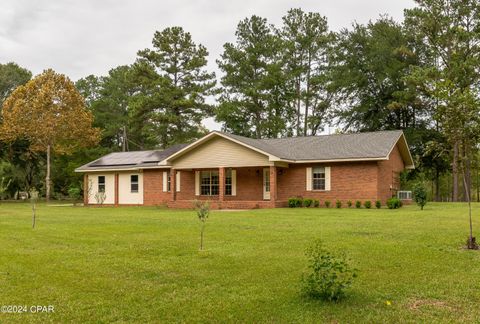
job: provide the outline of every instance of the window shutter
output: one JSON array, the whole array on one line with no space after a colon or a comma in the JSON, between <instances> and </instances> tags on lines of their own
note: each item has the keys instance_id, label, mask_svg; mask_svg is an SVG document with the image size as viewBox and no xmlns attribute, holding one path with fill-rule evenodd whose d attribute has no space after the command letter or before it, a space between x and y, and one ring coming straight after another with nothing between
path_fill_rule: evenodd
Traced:
<instances>
[{"instance_id":1,"label":"window shutter","mask_svg":"<svg viewBox=\"0 0 480 324\"><path fill-rule=\"evenodd\" d=\"M200 195L200 171L195 171L195 195L198 196Z\"/></svg>"},{"instance_id":2,"label":"window shutter","mask_svg":"<svg viewBox=\"0 0 480 324\"><path fill-rule=\"evenodd\" d=\"M181 180L180 173L182 172L178 171L176 173L176 182L175 180L176 187L176 191L179 192L180 192L180 178Z\"/></svg>"},{"instance_id":3,"label":"window shutter","mask_svg":"<svg viewBox=\"0 0 480 324\"><path fill-rule=\"evenodd\" d=\"M167 192L168 190L168 172L164 171L163 173L162 190L163 192Z\"/></svg>"},{"instance_id":4,"label":"window shutter","mask_svg":"<svg viewBox=\"0 0 480 324\"><path fill-rule=\"evenodd\" d=\"M312 191L312 169L311 167L307 167L306 170L306 190L308 191Z\"/></svg>"},{"instance_id":5,"label":"window shutter","mask_svg":"<svg viewBox=\"0 0 480 324\"><path fill-rule=\"evenodd\" d=\"M237 184L236 177L236 170L233 170L232 168L231 173L232 188L231 192L232 196L236 196L236 182Z\"/></svg>"},{"instance_id":6,"label":"window shutter","mask_svg":"<svg viewBox=\"0 0 480 324\"><path fill-rule=\"evenodd\" d=\"M326 191L330 191L331 189L331 168L329 167L325 167L325 189Z\"/></svg>"}]
</instances>

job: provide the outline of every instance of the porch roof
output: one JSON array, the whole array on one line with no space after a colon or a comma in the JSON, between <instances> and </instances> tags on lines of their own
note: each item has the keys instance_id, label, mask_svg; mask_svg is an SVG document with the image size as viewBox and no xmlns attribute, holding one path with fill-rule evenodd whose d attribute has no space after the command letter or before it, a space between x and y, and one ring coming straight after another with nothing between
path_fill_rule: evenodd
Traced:
<instances>
[{"instance_id":1,"label":"porch roof","mask_svg":"<svg viewBox=\"0 0 480 324\"><path fill-rule=\"evenodd\" d=\"M217 131L212 132L191 144L182 144L173 146L165 150L160 150L129 152L119 152L111 153L76 169L76 172L111 170L134 170L150 168L168 168L171 161L187 153L215 136L223 137L267 156L273 162L299 163L320 162L353 161L386 160L397 143L406 168L415 168L403 131L397 130L393 131L385 131L345 134L341 134L270 139L254 139Z\"/></svg>"}]
</instances>

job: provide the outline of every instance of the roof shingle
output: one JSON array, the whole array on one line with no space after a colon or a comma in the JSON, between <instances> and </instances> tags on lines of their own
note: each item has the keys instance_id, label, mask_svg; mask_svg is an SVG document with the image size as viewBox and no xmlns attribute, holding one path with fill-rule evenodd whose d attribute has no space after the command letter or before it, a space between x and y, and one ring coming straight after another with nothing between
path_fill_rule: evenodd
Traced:
<instances>
[{"instance_id":1,"label":"roof shingle","mask_svg":"<svg viewBox=\"0 0 480 324\"><path fill-rule=\"evenodd\" d=\"M386 157L403 133L400 129L393 131L384 131L348 134L341 134L314 136L271 139L253 139L226 133L221 133L228 137L283 159L299 161L314 160L366 159Z\"/></svg>"},{"instance_id":2,"label":"roof shingle","mask_svg":"<svg viewBox=\"0 0 480 324\"><path fill-rule=\"evenodd\" d=\"M214 132L226 137L281 159L298 162L314 160L362 160L386 158L394 146L403 134L399 129L394 131L385 131L345 134L341 134L286 138L270 139L254 139L222 132ZM129 152L117 152L109 154L78 168L78 171L109 169L113 168L118 169L139 168L158 167L158 163L166 159L189 145L185 144L179 144L162 151L158 150Z\"/></svg>"}]
</instances>

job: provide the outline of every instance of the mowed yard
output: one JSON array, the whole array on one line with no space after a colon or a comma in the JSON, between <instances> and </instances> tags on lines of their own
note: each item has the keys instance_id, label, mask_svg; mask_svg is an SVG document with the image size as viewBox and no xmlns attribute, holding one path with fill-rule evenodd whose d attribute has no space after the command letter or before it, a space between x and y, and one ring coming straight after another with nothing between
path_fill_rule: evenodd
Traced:
<instances>
[{"instance_id":1,"label":"mowed yard","mask_svg":"<svg viewBox=\"0 0 480 324\"><path fill-rule=\"evenodd\" d=\"M480 252L461 249L468 232L467 204L428 204L423 212L417 206L408 206L399 210L377 209L286 209L241 211L213 211L207 223L205 240L206 251L199 251L199 222L194 211L141 207L103 208L39 206L37 228L31 230L31 205L20 203L1 203L0 211L0 305L54 305L54 314L0 314L0 322L258 322L282 323L329 322L337 323L370 322L471 322L480 319ZM346 299L338 303L310 300L299 294L299 279L306 265L304 250L315 238L321 238L330 249L345 250L360 273ZM480 238L480 204L473 204L475 231Z\"/></svg>"}]
</instances>

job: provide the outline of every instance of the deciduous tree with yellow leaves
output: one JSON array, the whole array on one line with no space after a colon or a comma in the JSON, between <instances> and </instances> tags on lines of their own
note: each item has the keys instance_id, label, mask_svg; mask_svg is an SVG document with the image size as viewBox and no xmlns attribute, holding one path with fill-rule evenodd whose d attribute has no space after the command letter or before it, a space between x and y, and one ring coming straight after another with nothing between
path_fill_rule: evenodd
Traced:
<instances>
[{"instance_id":1,"label":"deciduous tree with yellow leaves","mask_svg":"<svg viewBox=\"0 0 480 324\"><path fill-rule=\"evenodd\" d=\"M45 152L47 157L46 184L46 200L50 199L50 164L52 151L58 154L70 154L82 147L86 147L97 144L99 140L100 130L92 127L93 119L92 113L86 108L84 100L75 87L72 81L64 75L55 73L55 71L48 69L25 84L15 89L3 104L2 115L3 122L0 127L0 140L9 142L18 139L28 139L32 151Z\"/></svg>"}]
</instances>

